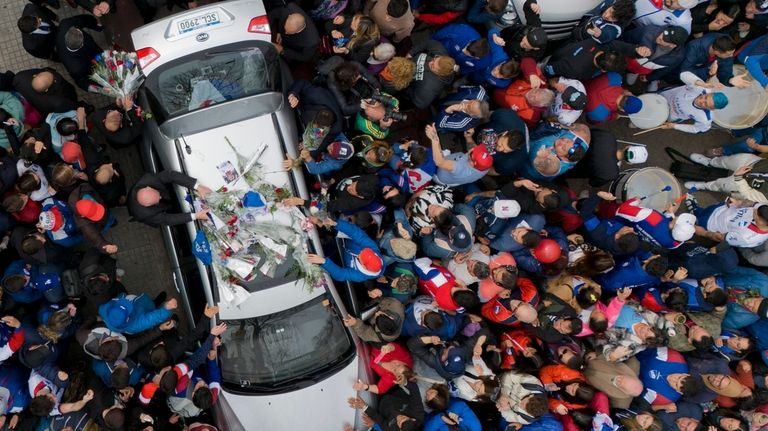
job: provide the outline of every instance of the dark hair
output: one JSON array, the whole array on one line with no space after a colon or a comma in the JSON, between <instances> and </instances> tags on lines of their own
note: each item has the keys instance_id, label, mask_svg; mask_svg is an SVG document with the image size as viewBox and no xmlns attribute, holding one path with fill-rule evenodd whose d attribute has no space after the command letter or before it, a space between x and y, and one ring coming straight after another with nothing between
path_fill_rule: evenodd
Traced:
<instances>
[{"instance_id":1,"label":"dark hair","mask_svg":"<svg viewBox=\"0 0 768 431\"><path fill-rule=\"evenodd\" d=\"M492 394L496 392L500 385L498 380L493 376L479 376L478 379L483 382L484 389L484 393L481 395L477 395L477 402L492 402L493 400ZM488 368L491 368L490 364Z\"/></svg>"},{"instance_id":2,"label":"dark hair","mask_svg":"<svg viewBox=\"0 0 768 431\"><path fill-rule=\"evenodd\" d=\"M161 378L159 383L159 387L165 394L172 395L178 383L178 377L174 369L170 368Z\"/></svg>"},{"instance_id":3,"label":"dark hair","mask_svg":"<svg viewBox=\"0 0 768 431\"><path fill-rule=\"evenodd\" d=\"M474 267L474 276L479 279L484 279L490 277L490 267L485 262L477 261Z\"/></svg>"},{"instance_id":4,"label":"dark hair","mask_svg":"<svg viewBox=\"0 0 768 431\"><path fill-rule=\"evenodd\" d=\"M489 54L490 48L488 40L484 38L480 38L471 42L467 45L467 51L469 55L476 58L480 58Z\"/></svg>"},{"instance_id":5,"label":"dark hair","mask_svg":"<svg viewBox=\"0 0 768 431\"><path fill-rule=\"evenodd\" d=\"M30 171L26 171L19 177L16 183L18 191L24 194L28 194L33 192L37 190L41 187L41 180L37 175Z\"/></svg>"},{"instance_id":6,"label":"dark hair","mask_svg":"<svg viewBox=\"0 0 768 431\"><path fill-rule=\"evenodd\" d=\"M26 15L19 18L17 22L18 27L21 32L27 34L34 32L38 27L38 17L30 15Z\"/></svg>"},{"instance_id":7,"label":"dark hair","mask_svg":"<svg viewBox=\"0 0 768 431\"><path fill-rule=\"evenodd\" d=\"M598 301L600 296L594 287L590 286L586 286L578 290L575 296L575 298L579 306L583 308L587 308L593 305Z\"/></svg>"},{"instance_id":8,"label":"dark hair","mask_svg":"<svg viewBox=\"0 0 768 431\"><path fill-rule=\"evenodd\" d=\"M456 304L462 307L467 310L472 310L479 306L479 299L476 293L470 290L462 289L458 290L451 295L454 300Z\"/></svg>"},{"instance_id":9,"label":"dark hair","mask_svg":"<svg viewBox=\"0 0 768 431\"><path fill-rule=\"evenodd\" d=\"M171 358L169 352L164 344L156 345L150 350L149 360L152 365L153 366L158 369L171 365Z\"/></svg>"},{"instance_id":10,"label":"dark hair","mask_svg":"<svg viewBox=\"0 0 768 431\"><path fill-rule=\"evenodd\" d=\"M106 362L111 363L115 362L119 357L122 352L122 345L119 340L113 339L101 343L97 349L97 353L100 358Z\"/></svg>"},{"instance_id":11,"label":"dark hair","mask_svg":"<svg viewBox=\"0 0 768 431\"><path fill-rule=\"evenodd\" d=\"M612 49L607 49L598 57L595 62L598 68L605 72L623 72L626 68L626 61L624 55L623 55Z\"/></svg>"},{"instance_id":12,"label":"dark hair","mask_svg":"<svg viewBox=\"0 0 768 431\"><path fill-rule=\"evenodd\" d=\"M26 204L23 198L24 194L22 193L13 193L6 197L2 202L2 206L5 211L9 213L14 213L22 210Z\"/></svg>"},{"instance_id":13,"label":"dark hair","mask_svg":"<svg viewBox=\"0 0 768 431\"><path fill-rule=\"evenodd\" d=\"M125 410L121 407L116 408L111 408L104 416L104 422L107 427L111 429L119 429L123 427L125 423Z\"/></svg>"},{"instance_id":14,"label":"dark hair","mask_svg":"<svg viewBox=\"0 0 768 431\"><path fill-rule=\"evenodd\" d=\"M513 59L510 59L501 64L499 71L499 73L503 79L510 79L516 76L520 73L520 63Z\"/></svg>"},{"instance_id":15,"label":"dark hair","mask_svg":"<svg viewBox=\"0 0 768 431\"><path fill-rule=\"evenodd\" d=\"M353 88L355 82L360 76L357 67L350 61L344 61L334 69L334 74L338 87L342 91L347 91Z\"/></svg>"},{"instance_id":16,"label":"dark hair","mask_svg":"<svg viewBox=\"0 0 768 431\"><path fill-rule=\"evenodd\" d=\"M588 404L596 394L595 388L585 382L576 380L558 383L560 387L563 388L568 385L574 383L578 383L578 388L575 394L573 396L563 389L560 393L561 397L567 402L575 404Z\"/></svg>"},{"instance_id":17,"label":"dark hair","mask_svg":"<svg viewBox=\"0 0 768 431\"><path fill-rule=\"evenodd\" d=\"M613 5L613 15L617 23L627 23L632 20L632 19L636 13L635 0L617 0Z\"/></svg>"},{"instance_id":18,"label":"dark hair","mask_svg":"<svg viewBox=\"0 0 768 431\"><path fill-rule=\"evenodd\" d=\"M415 292L418 282L417 278L413 275L409 274L403 274L398 277L395 286L396 289L402 292Z\"/></svg>"},{"instance_id":19,"label":"dark hair","mask_svg":"<svg viewBox=\"0 0 768 431\"><path fill-rule=\"evenodd\" d=\"M192 400L194 405L200 409L205 410L209 408L213 405L213 396L211 390L207 387L201 387L193 392Z\"/></svg>"},{"instance_id":20,"label":"dark hair","mask_svg":"<svg viewBox=\"0 0 768 431\"><path fill-rule=\"evenodd\" d=\"M521 241L523 246L530 248L536 247L540 243L541 239L538 233L533 230L528 230L522 237Z\"/></svg>"},{"instance_id":21,"label":"dark hair","mask_svg":"<svg viewBox=\"0 0 768 431\"><path fill-rule=\"evenodd\" d=\"M68 136L77 133L79 127L76 121L70 118L66 117L57 121L56 125L56 129L59 134L63 136Z\"/></svg>"},{"instance_id":22,"label":"dark hair","mask_svg":"<svg viewBox=\"0 0 768 431\"><path fill-rule=\"evenodd\" d=\"M739 413L729 409L718 408L715 412L720 416L721 420L723 418L735 419L739 422L739 426L738 431L748 431L749 427L747 421ZM717 425L719 426L719 422Z\"/></svg>"},{"instance_id":23,"label":"dark hair","mask_svg":"<svg viewBox=\"0 0 768 431\"><path fill-rule=\"evenodd\" d=\"M115 368L112 372L110 376L110 384L112 388L117 389L122 389L128 386L131 374L130 369L126 366L120 366Z\"/></svg>"},{"instance_id":24,"label":"dark hair","mask_svg":"<svg viewBox=\"0 0 768 431\"><path fill-rule=\"evenodd\" d=\"M507 0L488 0L487 3L486 8L490 13L494 14L498 14L502 13L507 5Z\"/></svg>"},{"instance_id":25,"label":"dark hair","mask_svg":"<svg viewBox=\"0 0 768 431\"><path fill-rule=\"evenodd\" d=\"M727 16L734 19L740 14L742 9L741 5L734 3L733 4L727 5L723 5L721 9L720 7L718 11L723 13ZM722 9L725 8L727 9Z\"/></svg>"},{"instance_id":26,"label":"dark hair","mask_svg":"<svg viewBox=\"0 0 768 431\"><path fill-rule=\"evenodd\" d=\"M27 282L25 276L21 274L11 274L13 275L6 276L3 280L3 289L11 293L17 292L23 289Z\"/></svg>"},{"instance_id":27,"label":"dark hair","mask_svg":"<svg viewBox=\"0 0 768 431\"><path fill-rule=\"evenodd\" d=\"M628 232L619 237L616 241L616 245L621 252L625 254L631 254L635 252L639 248L640 242L638 235L634 232Z\"/></svg>"},{"instance_id":28,"label":"dark hair","mask_svg":"<svg viewBox=\"0 0 768 431\"><path fill-rule=\"evenodd\" d=\"M724 53L730 51L736 50L736 44L730 36L724 35L715 39L712 45L713 49L716 51Z\"/></svg>"},{"instance_id":29,"label":"dark hair","mask_svg":"<svg viewBox=\"0 0 768 431\"><path fill-rule=\"evenodd\" d=\"M705 294L704 298L706 302L715 307L720 307L726 305L728 301L728 296L723 289L718 288L706 294Z\"/></svg>"},{"instance_id":30,"label":"dark hair","mask_svg":"<svg viewBox=\"0 0 768 431\"><path fill-rule=\"evenodd\" d=\"M43 417L48 416L55 406L55 402L51 398L46 395L38 395L31 400L29 404L29 411L32 415L37 416Z\"/></svg>"},{"instance_id":31,"label":"dark hair","mask_svg":"<svg viewBox=\"0 0 768 431\"><path fill-rule=\"evenodd\" d=\"M423 316L423 322L426 327L433 331L439 329L443 325L444 321L442 316L440 313L433 311L426 311Z\"/></svg>"},{"instance_id":32,"label":"dark hair","mask_svg":"<svg viewBox=\"0 0 768 431\"><path fill-rule=\"evenodd\" d=\"M592 425L592 419L594 415L589 409L580 409L578 410L570 410L568 414L570 415L576 425L581 429L591 429Z\"/></svg>"},{"instance_id":33,"label":"dark hair","mask_svg":"<svg viewBox=\"0 0 768 431\"><path fill-rule=\"evenodd\" d=\"M690 397L695 395L701 392L704 387L702 381L689 375L683 379L681 387L681 392L684 397Z\"/></svg>"},{"instance_id":34,"label":"dark hair","mask_svg":"<svg viewBox=\"0 0 768 431\"><path fill-rule=\"evenodd\" d=\"M447 386L439 383L435 383L428 389L432 389L437 392L437 396L436 396L430 400L425 402L425 405L434 411L443 411L448 408L449 396L449 390Z\"/></svg>"},{"instance_id":35,"label":"dark hair","mask_svg":"<svg viewBox=\"0 0 768 431\"><path fill-rule=\"evenodd\" d=\"M574 262L572 266L567 271L571 274L587 277L592 277L597 274L601 273L615 266L615 262L613 256L603 250L595 248L587 248L583 256Z\"/></svg>"},{"instance_id":36,"label":"dark hair","mask_svg":"<svg viewBox=\"0 0 768 431\"><path fill-rule=\"evenodd\" d=\"M419 166L424 163L427 159L427 153L426 148L419 145L413 146L408 150L409 154L409 160L403 162L402 167L405 168L413 168Z\"/></svg>"},{"instance_id":37,"label":"dark hair","mask_svg":"<svg viewBox=\"0 0 768 431\"><path fill-rule=\"evenodd\" d=\"M96 274L89 277L84 281L84 286L87 291L92 294L104 292L111 286L111 282L108 276L102 276L102 274Z\"/></svg>"},{"instance_id":38,"label":"dark hair","mask_svg":"<svg viewBox=\"0 0 768 431\"><path fill-rule=\"evenodd\" d=\"M26 254L31 255L35 254L44 247L44 243L42 239L35 235L28 235L22 240L21 245L21 251Z\"/></svg>"},{"instance_id":39,"label":"dark hair","mask_svg":"<svg viewBox=\"0 0 768 431\"><path fill-rule=\"evenodd\" d=\"M397 209L402 208L406 205L407 201L406 196L402 193L398 193L390 197L385 198L385 205L390 208L394 208Z\"/></svg>"},{"instance_id":40,"label":"dark hair","mask_svg":"<svg viewBox=\"0 0 768 431\"><path fill-rule=\"evenodd\" d=\"M561 206L561 199L560 194L553 190L551 191L553 192L545 196L541 205L545 211L551 211L557 209Z\"/></svg>"},{"instance_id":41,"label":"dark hair","mask_svg":"<svg viewBox=\"0 0 768 431\"><path fill-rule=\"evenodd\" d=\"M582 327L583 325L581 319L578 317L568 317L563 320L565 320L570 322L570 329L567 335L573 335L577 334L581 332L583 328Z\"/></svg>"},{"instance_id":42,"label":"dark hair","mask_svg":"<svg viewBox=\"0 0 768 431\"><path fill-rule=\"evenodd\" d=\"M608 330L608 320L606 319L599 320L592 316L590 316L588 324L589 328L596 334L601 334Z\"/></svg>"},{"instance_id":43,"label":"dark hair","mask_svg":"<svg viewBox=\"0 0 768 431\"><path fill-rule=\"evenodd\" d=\"M714 343L714 338L709 335L705 335L699 340L692 340L691 343L696 350L703 353L709 350L713 347Z\"/></svg>"},{"instance_id":44,"label":"dark hair","mask_svg":"<svg viewBox=\"0 0 768 431\"><path fill-rule=\"evenodd\" d=\"M528 401L525 409L530 416L537 418L542 416L547 413L548 409L548 401L545 395L539 394L535 394Z\"/></svg>"},{"instance_id":45,"label":"dark hair","mask_svg":"<svg viewBox=\"0 0 768 431\"><path fill-rule=\"evenodd\" d=\"M410 7L408 0L390 0L386 10L386 14L393 18L397 18L401 17L407 13Z\"/></svg>"},{"instance_id":46,"label":"dark hair","mask_svg":"<svg viewBox=\"0 0 768 431\"><path fill-rule=\"evenodd\" d=\"M669 269L668 266L669 263L667 258L663 256L657 256L649 261L645 266L645 271L649 274L655 277L662 277L666 272Z\"/></svg>"},{"instance_id":47,"label":"dark hair","mask_svg":"<svg viewBox=\"0 0 768 431\"><path fill-rule=\"evenodd\" d=\"M768 221L768 205L762 205L757 208L757 210L758 216L764 220Z\"/></svg>"},{"instance_id":48,"label":"dark hair","mask_svg":"<svg viewBox=\"0 0 768 431\"><path fill-rule=\"evenodd\" d=\"M377 330L384 336L388 337L392 337L397 335L400 328L396 321L391 317L385 313L382 313L375 316L374 321L374 325Z\"/></svg>"},{"instance_id":49,"label":"dark hair","mask_svg":"<svg viewBox=\"0 0 768 431\"><path fill-rule=\"evenodd\" d=\"M325 108L321 108L315 115L314 120L319 126L324 127L331 127L336 119L334 114L332 110Z\"/></svg>"},{"instance_id":50,"label":"dark hair","mask_svg":"<svg viewBox=\"0 0 768 431\"><path fill-rule=\"evenodd\" d=\"M517 284L518 276L517 272L511 271L505 269L501 274L500 279L497 283L494 279L494 283L495 282L502 287L508 290L514 290Z\"/></svg>"},{"instance_id":51,"label":"dark hair","mask_svg":"<svg viewBox=\"0 0 768 431\"><path fill-rule=\"evenodd\" d=\"M688 306L689 295L687 291L683 289L673 289L668 292L668 296L664 301L665 305L670 309L674 311L681 312L685 312Z\"/></svg>"},{"instance_id":52,"label":"dark hair","mask_svg":"<svg viewBox=\"0 0 768 431\"><path fill-rule=\"evenodd\" d=\"M564 361L563 364L564 365L569 368L575 370L581 370L584 364L583 358L577 354L575 354L570 357L568 361Z\"/></svg>"}]
</instances>

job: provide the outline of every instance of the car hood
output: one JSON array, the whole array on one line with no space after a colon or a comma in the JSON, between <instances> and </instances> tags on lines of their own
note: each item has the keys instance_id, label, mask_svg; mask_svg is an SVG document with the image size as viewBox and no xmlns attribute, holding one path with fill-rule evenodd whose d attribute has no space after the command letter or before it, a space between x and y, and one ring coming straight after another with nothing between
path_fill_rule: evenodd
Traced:
<instances>
[{"instance_id":1,"label":"car hood","mask_svg":"<svg viewBox=\"0 0 768 431\"><path fill-rule=\"evenodd\" d=\"M262 429L260 430L341 430L345 424L355 424L356 411L348 406L347 398L354 395L351 385L358 379L359 363L359 355L337 373L323 380L294 391L280 394L260 395L240 395L224 390L219 400L223 405L221 410L229 410L225 416L235 415L240 424L228 422L228 427L222 428L232 431Z\"/></svg>"}]
</instances>

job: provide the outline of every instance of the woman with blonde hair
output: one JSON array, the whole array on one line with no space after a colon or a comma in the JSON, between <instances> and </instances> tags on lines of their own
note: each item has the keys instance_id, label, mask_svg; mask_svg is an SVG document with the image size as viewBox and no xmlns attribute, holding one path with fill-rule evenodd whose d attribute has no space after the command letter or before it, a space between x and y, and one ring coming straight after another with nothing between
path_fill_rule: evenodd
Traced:
<instances>
[{"instance_id":1,"label":"woman with blonde hair","mask_svg":"<svg viewBox=\"0 0 768 431\"><path fill-rule=\"evenodd\" d=\"M384 69L378 75L383 89L388 92L395 92L405 90L412 81L414 77L416 69L416 65L413 60L403 57L394 57L389 61Z\"/></svg>"}]
</instances>

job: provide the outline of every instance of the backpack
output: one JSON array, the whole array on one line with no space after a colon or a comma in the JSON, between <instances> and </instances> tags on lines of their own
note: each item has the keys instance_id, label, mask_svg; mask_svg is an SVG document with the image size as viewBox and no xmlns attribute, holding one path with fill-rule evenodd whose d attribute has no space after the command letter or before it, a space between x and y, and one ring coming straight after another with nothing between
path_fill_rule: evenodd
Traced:
<instances>
[{"instance_id":1,"label":"backpack","mask_svg":"<svg viewBox=\"0 0 768 431\"><path fill-rule=\"evenodd\" d=\"M707 182L730 176L731 172L727 169L705 166L692 162L690 158L671 147L666 147L665 150L668 156L673 160L669 170L672 174L678 178L687 180Z\"/></svg>"},{"instance_id":2,"label":"backpack","mask_svg":"<svg viewBox=\"0 0 768 431\"><path fill-rule=\"evenodd\" d=\"M80 277L79 273L77 269L67 269L62 272L60 277L62 286L67 297L70 298L76 298L80 296L82 291Z\"/></svg>"}]
</instances>

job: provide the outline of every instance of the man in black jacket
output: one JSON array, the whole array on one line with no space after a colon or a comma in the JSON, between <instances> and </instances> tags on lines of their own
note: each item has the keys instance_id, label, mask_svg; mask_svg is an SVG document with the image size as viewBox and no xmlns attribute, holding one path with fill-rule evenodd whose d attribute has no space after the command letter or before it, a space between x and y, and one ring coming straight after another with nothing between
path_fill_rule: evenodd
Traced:
<instances>
[{"instance_id":1,"label":"man in black jacket","mask_svg":"<svg viewBox=\"0 0 768 431\"><path fill-rule=\"evenodd\" d=\"M57 60L55 53L55 40L58 29L54 22L57 18L55 14L46 8L31 3L27 3L24 8L21 16L17 22L17 25L22 34L22 44L25 50L34 57L45 59Z\"/></svg>"},{"instance_id":2,"label":"man in black jacket","mask_svg":"<svg viewBox=\"0 0 768 431\"><path fill-rule=\"evenodd\" d=\"M43 68L41 69L29 69L17 73L13 80L13 87L44 116L53 112L64 112L75 110L77 106L77 95L74 86L63 78L64 77L52 68Z\"/></svg>"},{"instance_id":3,"label":"man in black jacket","mask_svg":"<svg viewBox=\"0 0 768 431\"><path fill-rule=\"evenodd\" d=\"M82 89L87 91L90 84L89 74L91 74L92 62L95 56L102 52L102 48L96 43L92 36L84 31L85 28L100 31L104 29L93 15L78 15L61 21L59 31L56 37L56 47L57 53L62 63L76 84Z\"/></svg>"},{"instance_id":4,"label":"man in black jacket","mask_svg":"<svg viewBox=\"0 0 768 431\"><path fill-rule=\"evenodd\" d=\"M203 197L212 191L207 187L197 183L196 179L176 171L164 171L156 174L148 173L144 174L130 190L128 200L128 208L131 215L136 220L152 226L167 225L176 225L195 220L206 220L208 216L208 211L201 211L193 213L171 213L173 206L172 201L174 194L168 189L168 185L177 184L192 190L196 190Z\"/></svg>"},{"instance_id":5,"label":"man in black jacket","mask_svg":"<svg viewBox=\"0 0 768 431\"><path fill-rule=\"evenodd\" d=\"M396 385L386 393L381 396L377 407L368 406L361 398L357 397L347 399L350 407L364 411L364 422L367 418L380 426L383 431L416 431L421 429L425 414L418 385L413 381L408 381L405 386Z\"/></svg>"},{"instance_id":6,"label":"man in black jacket","mask_svg":"<svg viewBox=\"0 0 768 431\"><path fill-rule=\"evenodd\" d=\"M295 3L288 3L284 6L278 7L268 13L269 22L274 36L274 45L280 54L291 64L296 64L309 61L316 55L320 42L319 33L313 22L304 10Z\"/></svg>"},{"instance_id":7,"label":"man in black jacket","mask_svg":"<svg viewBox=\"0 0 768 431\"><path fill-rule=\"evenodd\" d=\"M129 96L122 98L117 98L115 103L95 111L92 118L95 126L99 131L103 133L108 144L114 148L125 148L138 143L142 135L143 129L143 121L134 108L133 99Z\"/></svg>"},{"instance_id":8,"label":"man in black jacket","mask_svg":"<svg viewBox=\"0 0 768 431\"><path fill-rule=\"evenodd\" d=\"M644 47L637 47L626 42L616 41L601 45L593 39L589 39L579 42L575 42L564 46L556 51L542 68L544 75L548 77L557 76L580 80L588 80L602 73L613 71L622 73L626 67L625 57L637 58L651 56L650 48Z\"/></svg>"},{"instance_id":9,"label":"man in black jacket","mask_svg":"<svg viewBox=\"0 0 768 431\"><path fill-rule=\"evenodd\" d=\"M324 87L314 85L308 81L304 80L297 80L293 82L288 93L288 101L291 107L298 110L300 119L305 127L314 120L320 111L327 110L333 113L333 122L327 135L317 149L318 152L323 152L328 145L334 141L343 128L344 115L330 90Z\"/></svg>"}]
</instances>

